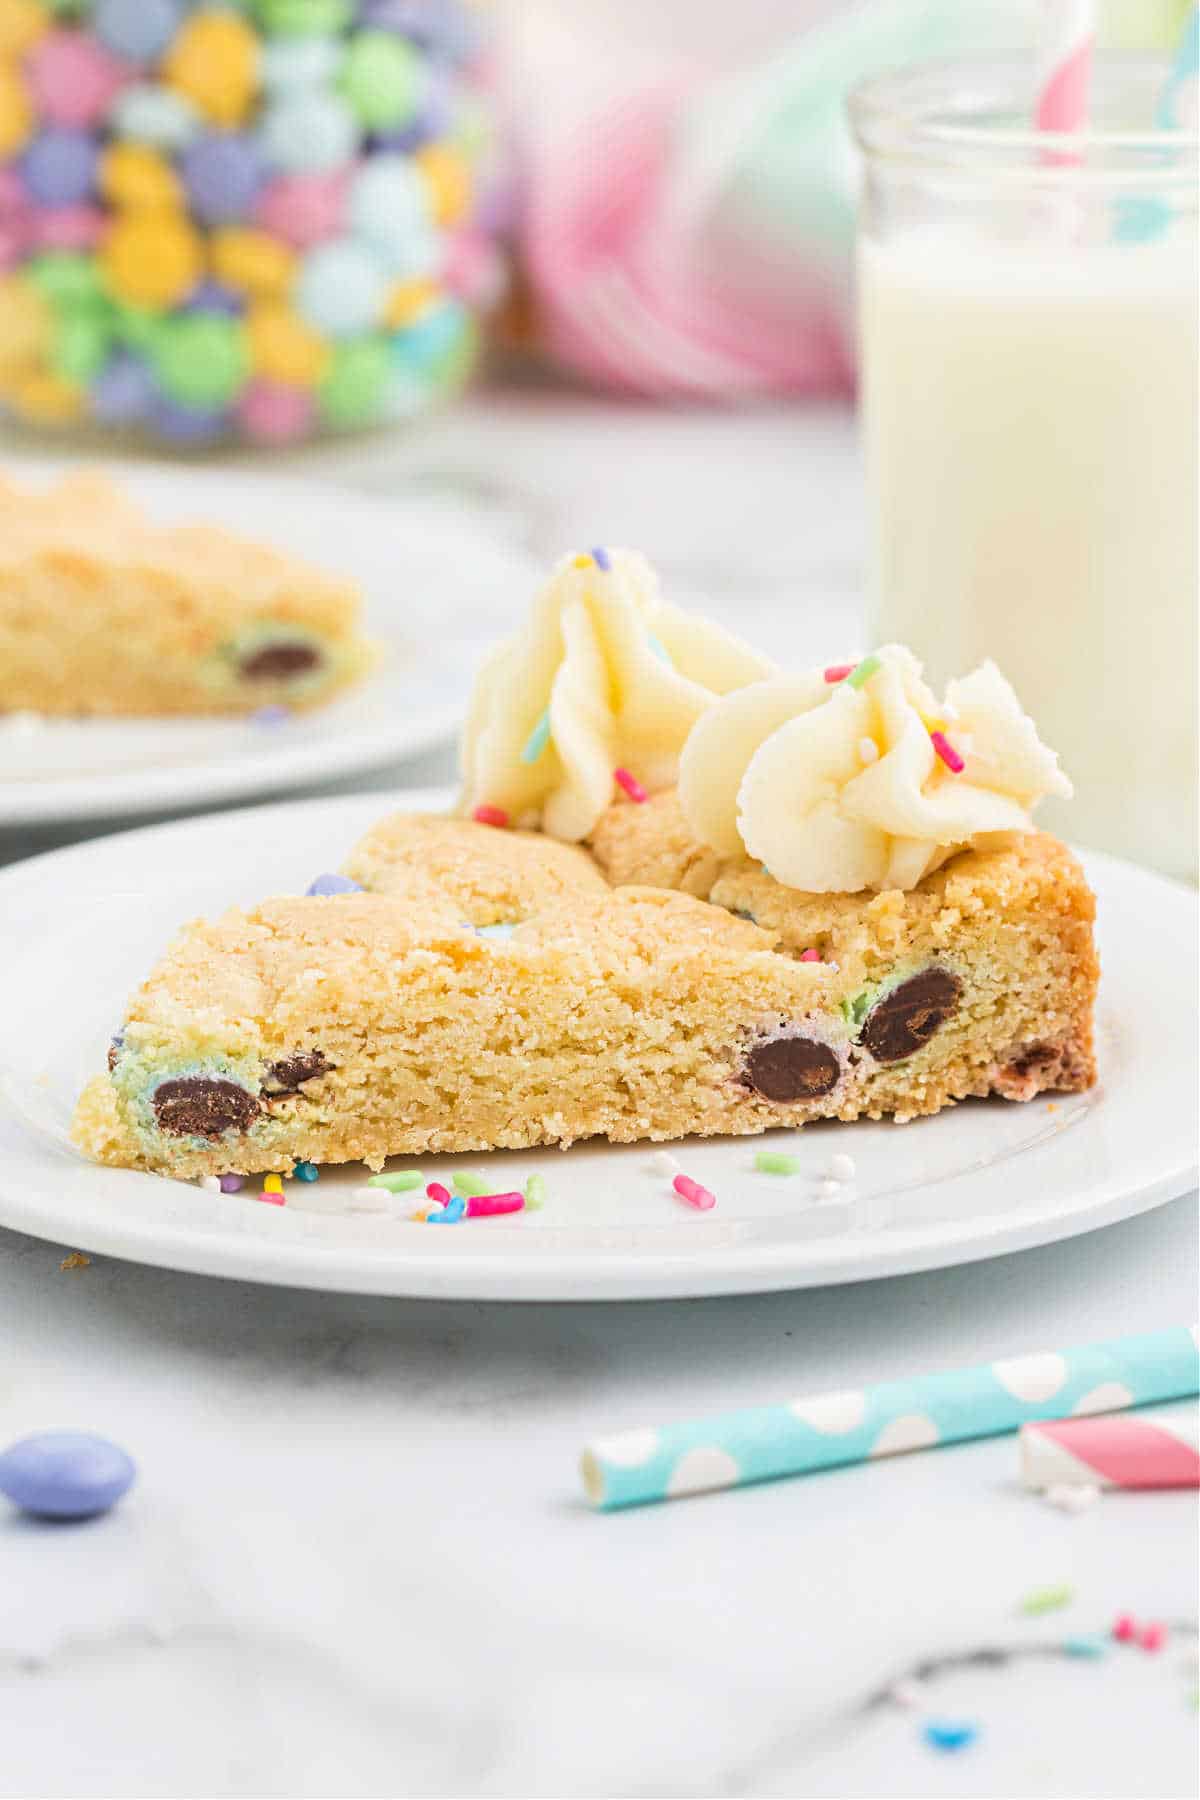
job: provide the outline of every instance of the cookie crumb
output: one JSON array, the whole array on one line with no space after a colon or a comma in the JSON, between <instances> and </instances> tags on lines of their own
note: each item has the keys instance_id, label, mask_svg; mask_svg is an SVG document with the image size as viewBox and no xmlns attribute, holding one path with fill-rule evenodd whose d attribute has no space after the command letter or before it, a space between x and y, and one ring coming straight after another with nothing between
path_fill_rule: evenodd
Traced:
<instances>
[{"instance_id":1,"label":"cookie crumb","mask_svg":"<svg viewBox=\"0 0 1200 1800\"><path fill-rule=\"evenodd\" d=\"M73 1251L59 1263L60 1272L68 1272L90 1267L91 1258L82 1252Z\"/></svg>"}]
</instances>

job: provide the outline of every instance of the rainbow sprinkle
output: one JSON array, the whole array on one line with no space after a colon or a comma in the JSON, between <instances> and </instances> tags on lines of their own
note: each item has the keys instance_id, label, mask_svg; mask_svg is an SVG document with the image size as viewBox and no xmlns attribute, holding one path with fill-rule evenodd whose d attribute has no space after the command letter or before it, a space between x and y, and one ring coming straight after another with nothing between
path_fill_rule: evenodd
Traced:
<instances>
[{"instance_id":1,"label":"rainbow sprinkle","mask_svg":"<svg viewBox=\"0 0 1200 1800\"><path fill-rule=\"evenodd\" d=\"M261 1202L281 1207L286 1204L285 1196L281 1191L265 1190L258 1194L257 1199Z\"/></svg>"},{"instance_id":2,"label":"rainbow sprinkle","mask_svg":"<svg viewBox=\"0 0 1200 1800\"><path fill-rule=\"evenodd\" d=\"M643 804L647 802L648 795L645 789L630 772L622 767L614 769L614 781L634 803Z\"/></svg>"},{"instance_id":3,"label":"rainbow sprinkle","mask_svg":"<svg viewBox=\"0 0 1200 1800\"><path fill-rule=\"evenodd\" d=\"M264 1180L263 1185L265 1191L281 1194L284 1192L281 1177L277 1174L268 1174Z\"/></svg>"},{"instance_id":4,"label":"rainbow sprinkle","mask_svg":"<svg viewBox=\"0 0 1200 1800\"><path fill-rule=\"evenodd\" d=\"M929 734L935 752L945 765L955 774L962 773L965 767L964 759L949 741L941 730L934 729Z\"/></svg>"},{"instance_id":5,"label":"rainbow sprinkle","mask_svg":"<svg viewBox=\"0 0 1200 1800\"><path fill-rule=\"evenodd\" d=\"M319 1178L319 1167L311 1162L302 1160L296 1163L293 1173L295 1178L303 1182L310 1183L316 1182Z\"/></svg>"},{"instance_id":6,"label":"rainbow sprinkle","mask_svg":"<svg viewBox=\"0 0 1200 1800\"><path fill-rule=\"evenodd\" d=\"M423 1185L424 1179L420 1171L411 1170L372 1175L366 1184L371 1187L384 1189L393 1194L408 1191Z\"/></svg>"},{"instance_id":7,"label":"rainbow sprinkle","mask_svg":"<svg viewBox=\"0 0 1200 1800\"><path fill-rule=\"evenodd\" d=\"M462 1197L447 1195L446 1203L441 1211L433 1211L428 1214L425 1222L430 1223L456 1224L462 1220L465 1215L467 1203ZM431 1184L430 1193L432 1188L441 1184Z\"/></svg>"},{"instance_id":8,"label":"rainbow sprinkle","mask_svg":"<svg viewBox=\"0 0 1200 1800\"><path fill-rule=\"evenodd\" d=\"M811 947L804 950L798 959L802 962L809 963L820 963L822 960L819 951Z\"/></svg>"},{"instance_id":9,"label":"rainbow sprinkle","mask_svg":"<svg viewBox=\"0 0 1200 1800\"><path fill-rule=\"evenodd\" d=\"M675 1192L690 1205L698 1210L704 1211L711 1210L716 1204L716 1196L687 1176L679 1173L674 1179L672 1185Z\"/></svg>"},{"instance_id":10,"label":"rainbow sprinkle","mask_svg":"<svg viewBox=\"0 0 1200 1800\"><path fill-rule=\"evenodd\" d=\"M761 1151L755 1155L755 1169L759 1172L784 1176L794 1175L800 1172L801 1164L799 1157L783 1153Z\"/></svg>"},{"instance_id":11,"label":"rainbow sprinkle","mask_svg":"<svg viewBox=\"0 0 1200 1800\"><path fill-rule=\"evenodd\" d=\"M464 1197L484 1196L494 1191L486 1179L471 1172L456 1172L451 1178L453 1190Z\"/></svg>"},{"instance_id":12,"label":"rainbow sprinkle","mask_svg":"<svg viewBox=\"0 0 1200 1800\"><path fill-rule=\"evenodd\" d=\"M668 667L673 667L673 662L669 652L658 637L652 632L648 631L646 635L648 644L653 654Z\"/></svg>"},{"instance_id":13,"label":"rainbow sprinkle","mask_svg":"<svg viewBox=\"0 0 1200 1800\"><path fill-rule=\"evenodd\" d=\"M861 689L870 678L880 670L882 663L878 655L870 654L861 660L850 672L845 678L846 685L854 689Z\"/></svg>"},{"instance_id":14,"label":"rainbow sprinkle","mask_svg":"<svg viewBox=\"0 0 1200 1800\"><path fill-rule=\"evenodd\" d=\"M584 553L579 553L573 558L572 565L574 568L582 570L593 566L593 560L590 554Z\"/></svg>"},{"instance_id":15,"label":"rainbow sprinkle","mask_svg":"<svg viewBox=\"0 0 1200 1800\"><path fill-rule=\"evenodd\" d=\"M1025 1596L1020 1603L1020 1610L1027 1615L1036 1616L1068 1606L1074 1600L1074 1589L1068 1584L1061 1584L1033 1590Z\"/></svg>"},{"instance_id":16,"label":"rainbow sprinkle","mask_svg":"<svg viewBox=\"0 0 1200 1800\"><path fill-rule=\"evenodd\" d=\"M849 663L832 665L824 669L824 681L830 685L842 682L852 673L856 665Z\"/></svg>"},{"instance_id":17,"label":"rainbow sprinkle","mask_svg":"<svg viewBox=\"0 0 1200 1800\"><path fill-rule=\"evenodd\" d=\"M474 821L486 825L502 829L507 827L509 823L509 815L504 809L490 804L480 804L474 808L471 815Z\"/></svg>"},{"instance_id":18,"label":"rainbow sprinkle","mask_svg":"<svg viewBox=\"0 0 1200 1800\"><path fill-rule=\"evenodd\" d=\"M466 1203L466 1216L470 1218L495 1216L515 1213L524 1209L526 1202L524 1193L518 1191L471 1196Z\"/></svg>"},{"instance_id":19,"label":"rainbow sprinkle","mask_svg":"<svg viewBox=\"0 0 1200 1800\"><path fill-rule=\"evenodd\" d=\"M525 1188L525 1204L526 1210L540 1210L545 1204L546 1194L545 1179L539 1174L535 1173L528 1177Z\"/></svg>"},{"instance_id":20,"label":"rainbow sprinkle","mask_svg":"<svg viewBox=\"0 0 1200 1800\"><path fill-rule=\"evenodd\" d=\"M547 708L539 718L520 754L520 761L524 764L532 764L538 761L549 744L551 733L549 709Z\"/></svg>"},{"instance_id":21,"label":"rainbow sprinkle","mask_svg":"<svg viewBox=\"0 0 1200 1800\"><path fill-rule=\"evenodd\" d=\"M428 1183L425 1190L427 1198L442 1206L448 1205L452 1197L450 1191L442 1184L436 1181Z\"/></svg>"},{"instance_id":22,"label":"rainbow sprinkle","mask_svg":"<svg viewBox=\"0 0 1200 1800\"><path fill-rule=\"evenodd\" d=\"M592 559L597 567L604 572L611 572L612 563L608 551L602 547L593 547L590 553Z\"/></svg>"}]
</instances>

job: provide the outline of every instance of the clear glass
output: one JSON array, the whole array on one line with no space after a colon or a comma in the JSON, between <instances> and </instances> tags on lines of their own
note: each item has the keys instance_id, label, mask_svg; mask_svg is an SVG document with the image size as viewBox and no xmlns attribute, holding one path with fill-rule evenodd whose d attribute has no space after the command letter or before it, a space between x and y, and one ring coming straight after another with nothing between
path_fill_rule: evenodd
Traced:
<instances>
[{"instance_id":1,"label":"clear glass","mask_svg":"<svg viewBox=\"0 0 1200 1800\"><path fill-rule=\"evenodd\" d=\"M1196 861L1197 377L1197 140L1193 131L1149 129L1167 74L1166 64L1149 57L1102 57L1095 73L1091 129L1075 138L1030 130L1030 62L1016 57L934 64L867 83L851 98L852 123L865 160L858 261L862 412L873 542L873 641L908 641L940 682L990 656L1010 679L1075 783L1076 798L1038 813L1049 829L1194 880Z\"/></svg>"}]
</instances>

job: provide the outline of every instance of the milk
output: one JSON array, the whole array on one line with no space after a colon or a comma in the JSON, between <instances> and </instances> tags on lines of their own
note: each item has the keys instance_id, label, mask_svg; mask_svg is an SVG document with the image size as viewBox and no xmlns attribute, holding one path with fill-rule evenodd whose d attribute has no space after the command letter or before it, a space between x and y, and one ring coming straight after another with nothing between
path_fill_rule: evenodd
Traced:
<instances>
[{"instance_id":1,"label":"milk","mask_svg":"<svg viewBox=\"0 0 1200 1800\"><path fill-rule=\"evenodd\" d=\"M910 643L937 684L990 656L1010 679L1076 786L1075 801L1047 803L1037 819L1056 832L1194 880L1196 854L1197 270L1194 237L1133 246L1006 243L916 227L888 242L864 241L859 270L864 433L875 539L872 640Z\"/></svg>"}]
</instances>

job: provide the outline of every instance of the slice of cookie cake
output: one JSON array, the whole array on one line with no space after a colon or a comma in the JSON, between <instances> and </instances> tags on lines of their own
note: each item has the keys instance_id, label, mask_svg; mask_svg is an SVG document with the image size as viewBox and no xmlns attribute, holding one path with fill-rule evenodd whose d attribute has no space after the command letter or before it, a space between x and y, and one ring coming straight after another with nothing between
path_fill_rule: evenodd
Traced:
<instances>
[{"instance_id":1,"label":"slice of cookie cake","mask_svg":"<svg viewBox=\"0 0 1200 1800\"><path fill-rule=\"evenodd\" d=\"M995 671L937 706L907 653L886 649L857 670L763 679L752 653L665 610L641 560L602 551L563 564L526 629L481 684L467 737L460 816L385 819L352 851L344 876L186 930L133 1000L104 1072L87 1087L76 1117L76 1141L101 1160L188 1176L420 1153L567 1143L597 1134L618 1141L759 1132L816 1118L910 1117L967 1097L1087 1086L1094 1077L1090 1018L1096 983L1091 894L1070 852L1029 827L1029 808L1064 779ZM874 767L884 779L854 787Z\"/></svg>"}]
</instances>

